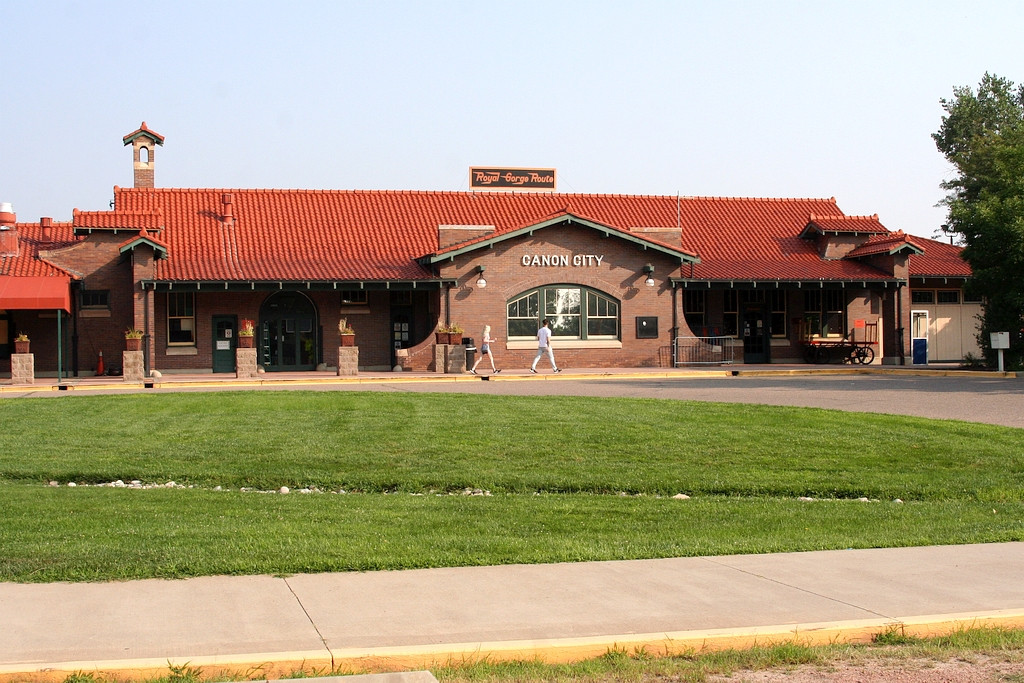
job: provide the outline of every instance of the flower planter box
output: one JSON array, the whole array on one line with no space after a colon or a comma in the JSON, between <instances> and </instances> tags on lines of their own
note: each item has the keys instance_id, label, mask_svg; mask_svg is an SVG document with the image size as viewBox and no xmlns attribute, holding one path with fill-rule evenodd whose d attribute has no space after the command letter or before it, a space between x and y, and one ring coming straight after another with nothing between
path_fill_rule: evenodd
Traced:
<instances>
[{"instance_id":1,"label":"flower planter box","mask_svg":"<svg viewBox=\"0 0 1024 683\"><path fill-rule=\"evenodd\" d=\"M15 353L20 354L26 354L30 352L30 341L14 341Z\"/></svg>"},{"instance_id":2,"label":"flower planter box","mask_svg":"<svg viewBox=\"0 0 1024 683\"><path fill-rule=\"evenodd\" d=\"M458 345L462 343L462 339L463 337L462 333L449 333L448 338L449 336L449 344L454 345Z\"/></svg>"},{"instance_id":3,"label":"flower planter box","mask_svg":"<svg viewBox=\"0 0 1024 683\"><path fill-rule=\"evenodd\" d=\"M435 332L435 340L436 344L440 345L445 344L449 344L450 333L445 332Z\"/></svg>"},{"instance_id":4,"label":"flower planter box","mask_svg":"<svg viewBox=\"0 0 1024 683\"><path fill-rule=\"evenodd\" d=\"M355 334L340 334L340 345L343 347L351 347L355 346Z\"/></svg>"},{"instance_id":5,"label":"flower planter box","mask_svg":"<svg viewBox=\"0 0 1024 683\"><path fill-rule=\"evenodd\" d=\"M237 340L239 348L253 348L254 342L254 337L251 335L239 335Z\"/></svg>"},{"instance_id":6,"label":"flower planter box","mask_svg":"<svg viewBox=\"0 0 1024 683\"><path fill-rule=\"evenodd\" d=\"M142 340L141 338L126 338L125 340L126 350L131 351L137 351L141 350Z\"/></svg>"}]
</instances>

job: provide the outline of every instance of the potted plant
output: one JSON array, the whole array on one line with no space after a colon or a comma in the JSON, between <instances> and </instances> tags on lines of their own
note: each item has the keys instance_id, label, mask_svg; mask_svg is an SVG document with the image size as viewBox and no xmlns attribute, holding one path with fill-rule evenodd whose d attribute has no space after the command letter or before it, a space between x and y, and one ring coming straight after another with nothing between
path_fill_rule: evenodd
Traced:
<instances>
[{"instance_id":1,"label":"potted plant","mask_svg":"<svg viewBox=\"0 0 1024 683\"><path fill-rule=\"evenodd\" d=\"M449 326L441 323L435 333L435 343L439 345L445 344L449 344L450 336Z\"/></svg>"},{"instance_id":2,"label":"potted plant","mask_svg":"<svg viewBox=\"0 0 1024 683\"><path fill-rule=\"evenodd\" d=\"M339 322L338 327L340 338L340 345L343 347L350 347L355 345L355 334L353 328L348 323L347 318L341 318Z\"/></svg>"},{"instance_id":3,"label":"potted plant","mask_svg":"<svg viewBox=\"0 0 1024 683\"><path fill-rule=\"evenodd\" d=\"M131 351L136 351L141 350L142 339L143 335L143 331L133 328L128 328L125 332L126 350Z\"/></svg>"},{"instance_id":4,"label":"potted plant","mask_svg":"<svg viewBox=\"0 0 1024 683\"><path fill-rule=\"evenodd\" d=\"M25 354L29 353L30 345L30 341L28 335L22 332L14 338L15 353L21 354Z\"/></svg>"},{"instance_id":5,"label":"potted plant","mask_svg":"<svg viewBox=\"0 0 1024 683\"><path fill-rule=\"evenodd\" d=\"M242 319L238 334L238 348L252 348L254 343L254 321L247 319Z\"/></svg>"},{"instance_id":6,"label":"potted plant","mask_svg":"<svg viewBox=\"0 0 1024 683\"><path fill-rule=\"evenodd\" d=\"M448 328L449 335L449 339L448 343L454 345L458 345L462 343L463 329L461 326L456 323L451 323Z\"/></svg>"}]
</instances>

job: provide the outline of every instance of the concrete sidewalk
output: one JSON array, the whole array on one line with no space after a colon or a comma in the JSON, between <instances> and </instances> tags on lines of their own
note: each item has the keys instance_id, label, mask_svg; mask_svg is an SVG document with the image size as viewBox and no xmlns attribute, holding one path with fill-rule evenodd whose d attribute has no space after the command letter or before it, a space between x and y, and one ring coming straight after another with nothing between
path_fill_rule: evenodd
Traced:
<instances>
[{"instance_id":1,"label":"concrete sidewalk","mask_svg":"<svg viewBox=\"0 0 1024 683\"><path fill-rule=\"evenodd\" d=\"M108 675L166 675L169 664L202 667L207 675L235 673L274 679L298 669L382 671L422 669L449 662L527 658L562 661L600 655L613 648L668 653L797 640L808 643L869 641L872 635L897 626L922 635L981 625L1024 627L1024 543L993 544L606 562L304 575L285 577L255 576L74 584L0 584L0 681L61 680L71 671L101 672Z\"/></svg>"},{"instance_id":2,"label":"concrete sidewalk","mask_svg":"<svg viewBox=\"0 0 1024 683\"><path fill-rule=\"evenodd\" d=\"M732 365L701 367L655 368L568 368L558 374L543 370L533 375L525 369L508 368L498 375L482 370L480 375L456 373L361 371L356 376L340 376L324 371L265 373L253 379L238 379L231 373L174 373L140 382L130 382L121 377L89 376L71 378L37 377L34 384L12 384L9 379L0 378L0 397L63 395L79 392L106 393L233 389L274 389L414 383L447 384L465 384L492 381L497 383L623 379L686 379L740 377L744 378L827 376L843 377L860 376L919 377L981 377L991 379L1012 379L1019 375L1013 372L959 370L954 366L809 365L805 364L777 365Z\"/></svg>"}]
</instances>

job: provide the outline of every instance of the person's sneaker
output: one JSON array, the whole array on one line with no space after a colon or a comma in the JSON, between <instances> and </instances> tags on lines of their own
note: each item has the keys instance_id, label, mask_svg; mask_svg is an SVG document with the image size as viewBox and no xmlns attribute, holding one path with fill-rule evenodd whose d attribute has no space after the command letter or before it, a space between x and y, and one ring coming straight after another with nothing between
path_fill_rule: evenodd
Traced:
<instances>
[{"instance_id":1,"label":"person's sneaker","mask_svg":"<svg viewBox=\"0 0 1024 683\"><path fill-rule=\"evenodd\" d=\"M494 370L494 374L497 374L501 372L503 370L499 369L495 369L497 370Z\"/></svg>"},{"instance_id":2,"label":"person's sneaker","mask_svg":"<svg viewBox=\"0 0 1024 683\"><path fill-rule=\"evenodd\" d=\"M553 371L556 373L560 373L562 371L561 368L557 368Z\"/></svg>"},{"instance_id":3,"label":"person's sneaker","mask_svg":"<svg viewBox=\"0 0 1024 683\"><path fill-rule=\"evenodd\" d=\"M471 371L470 369L471 374L475 375L479 374L476 371L471 369Z\"/></svg>"},{"instance_id":4,"label":"person's sneaker","mask_svg":"<svg viewBox=\"0 0 1024 683\"><path fill-rule=\"evenodd\" d=\"M537 372L534 368L530 368L530 372L534 374L537 374Z\"/></svg>"}]
</instances>

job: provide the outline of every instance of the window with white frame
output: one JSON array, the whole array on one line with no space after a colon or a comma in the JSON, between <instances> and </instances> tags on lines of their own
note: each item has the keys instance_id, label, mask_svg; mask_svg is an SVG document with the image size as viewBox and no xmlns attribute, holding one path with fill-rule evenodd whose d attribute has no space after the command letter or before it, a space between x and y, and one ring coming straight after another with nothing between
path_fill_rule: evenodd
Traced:
<instances>
[{"instance_id":1,"label":"window with white frame","mask_svg":"<svg viewBox=\"0 0 1024 683\"><path fill-rule=\"evenodd\" d=\"M568 285L545 286L521 294L507 301L507 333L510 340L534 339L543 319L548 318L553 337L567 339L618 339L620 328L620 306L617 300L600 291L580 286Z\"/></svg>"},{"instance_id":2,"label":"window with white frame","mask_svg":"<svg viewBox=\"0 0 1024 683\"><path fill-rule=\"evenodd\" d=\"M167 293L167 342L169 346L192 346L196 345L195 334L194 292Z\"/></svg>"}]
</instances>

